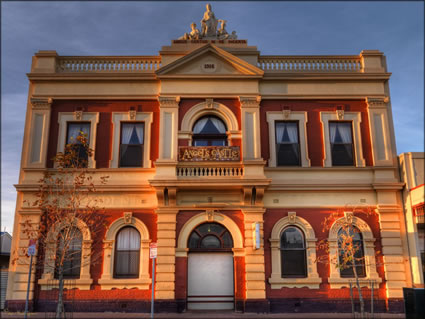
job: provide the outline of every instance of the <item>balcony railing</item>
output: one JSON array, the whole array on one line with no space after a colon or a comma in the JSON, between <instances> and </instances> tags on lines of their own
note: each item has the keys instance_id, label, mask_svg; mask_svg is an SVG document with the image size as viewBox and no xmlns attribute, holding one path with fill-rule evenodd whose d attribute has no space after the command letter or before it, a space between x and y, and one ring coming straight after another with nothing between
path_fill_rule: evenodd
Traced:
<instances>
[{"instance_id":1,"label":"balcony railing","mask_svg":"<svg viewBox=\"0 0 425 319\"><path fill-rule=\"evenodd\" d=\"M286 72L290 73L294 72L317 73L322 73L333 72L337 73L354 72L362 72L361 58L358 56L336 56L338 57L327 56L260 56L258 62L257 66L267 72Z\"/></svg>"},{"instance_id":2,"label":"balcony railing","mask_svg":"<svg viewBox=\"0 0 425 319\"><path fill-rule=\"evenodd\" d=\"M243 168L241 164L227 163L192 163L190 164L186 163L183 165L178 165L176 169L176 173L177 177L199 178L206 177L219 177L225 178L242 177L244 172Z\"/></svg>"},{"instance_id":3,"label":"balcony railing","mask_svg":"<svg viewBox=\"0 0 425 319\"><path fill-rule=\"evenodd\" d=\"M141 56L137 57L125 56L121 56L99 57L94 56L90 57L57 57L57 72L62 73L74 72L89 73L125 72L148 73L152 73L161 67L161 58L158 56Z\"/></svg>"}]
</instances>

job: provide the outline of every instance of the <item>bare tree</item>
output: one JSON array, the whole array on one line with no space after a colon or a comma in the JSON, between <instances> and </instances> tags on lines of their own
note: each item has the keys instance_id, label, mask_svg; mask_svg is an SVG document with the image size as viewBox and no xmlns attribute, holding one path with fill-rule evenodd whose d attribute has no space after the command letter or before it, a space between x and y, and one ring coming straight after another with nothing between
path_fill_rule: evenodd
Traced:
<instances>
[{"instance_id":1,"label":"bare tree","mask_svg":"<svg viewBox=\"0 0 425 319\"><path fill-rule=\"evenodd\" d=\"M326 233L333 227L339 228L338 235L338 252L336 256L330 255L330 244L328 238L320 240L317 245L319 250L327 252L317 258L316 262L330 265L330 267L336 267L341 272L353 277L357 288L360 305L360 314L361 318L365 318L365 305L360 282L360 278L366 275L365 271L367 263L367 257L364 251L363 241L361 233L359 229L354 222L353 217L357 216L365 218L369 218L376 215L376 210L366 205L346 205L345 209L336 211L325 218L322 223L322 231ZM350 283L350 290L353 315L355 311L352 288ZM372 258L376 262L369 267L377 267L377 258ZM381 254L379 251L375 251L376 257Z\"/></svg>"},{"instance_id":2,"label":"bare tree","mask_svg":"<svg viewBox=\"0 0 425 319\"><path fill-rule=\"evenodd\" d=\"M49 270L58 281L58 297L56 311L56 318L61 318L65 316L64 301L64 295L65 279L79 277L81 267L89 262L93 264L100 260L102 251L96 252L92 249L83 249L83 232L90 232L92 237L104 230L105 225L104 216L101 212L102 201L95 185L103 185L107 182L108 176L95 177L94 170L88 169L88 160L93 154L93 150L89 148L87 137L82 131L77 138L66 145L63 153L59 153L53 158L54 168L46 170L39 182L39 189L33 202L27 202L30 206L40 209L42 213L40 224L35 225L26 220L23 226L23 232L28 238L37 239L39 256L35 267Z\"/></svg>"}]
</instances>

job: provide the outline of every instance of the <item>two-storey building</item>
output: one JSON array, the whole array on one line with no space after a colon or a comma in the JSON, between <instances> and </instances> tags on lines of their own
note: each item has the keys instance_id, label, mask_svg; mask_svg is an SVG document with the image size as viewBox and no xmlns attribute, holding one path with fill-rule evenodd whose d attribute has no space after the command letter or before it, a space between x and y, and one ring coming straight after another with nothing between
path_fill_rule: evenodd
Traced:
<instances>
[{"instance_id":1,"label":"two-storey building","mask_svg":"<svg viewBox=\"0 0 425 319\"><path fill-rule=\"evenodd\" d=\"M186 309L226 309L280 312L351 311L349 285L353 275L330 264L315 262L324 253L315 246L320 240L328 239L330 243L329 260L338 260L338 222L325 231L321 222L330 214L340 212L353 219L360 232L357 237L366 261L360 272L365 292L373 289L382 306L392 311L402 311L402 288L411 284L406 238L388 81L390 77L383 52L368 50L349 56L265 56L255 47L218 27L211 17L204 22L202 32L193 26L192 32L162 48L157 56L62 56L54 51L40 51L34 55L29 77L29 93L13 236L12 259L19 258L18 248L29 245L21 229L24 218L38 224L41 212L22 203L38 190L37 182L45 170L54 170L52 159L79 130L87 133L93 153L88 166L97 174L111 176L99 196L103 198L109 224L100 236L94 237L82 229L82 250L103 249L101 263L81 266L74 282L76 290L73 305L84 311L149 311L152 278L149 242L158 243L155 280L155 298L157 311L182 311ZM7 297L9 309L22 309L25 302L28 264L16 262L11 265ZM44 309L54 272L44 269L32 277L30 299L36 309ZM372 210L377 214L350 216L350 210L359 206Z\"/></svg>"}]
</instances>

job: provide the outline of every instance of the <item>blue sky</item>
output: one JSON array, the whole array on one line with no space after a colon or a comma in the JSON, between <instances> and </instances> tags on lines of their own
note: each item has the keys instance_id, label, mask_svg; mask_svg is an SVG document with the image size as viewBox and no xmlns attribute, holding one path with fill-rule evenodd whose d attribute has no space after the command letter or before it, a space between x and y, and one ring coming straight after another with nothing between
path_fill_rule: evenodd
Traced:
<instances>
[{"instance_id":1,"label":"blue sky","mask_svg":"<svg viewBox=\"0 0 425 319\"><path fill-rule=\"evenodd\" d=\"M12 231L16 197L16 191L12 185L18 182L25 114L28 91L28 80L26 75L30 70L32 56L39 50L56 50L59 55L157 55L161 48L190 30L190 22L200 23L207 1L134 2L103 1L79 2L52 1L26 2L3 2L1 4L1 149L2 153L1 168L2 230ZM249 45L256 45L263 55L356 55L365 49L378 49L386 54L389 73L391 71L390 88L398 153L424 150L424 2L385 2L317 2L255 1L249 2L231 1L210 2L217 18L227 20L227 31L237 31L238 39L247 39Z\"/></svg>"}]
</instances>

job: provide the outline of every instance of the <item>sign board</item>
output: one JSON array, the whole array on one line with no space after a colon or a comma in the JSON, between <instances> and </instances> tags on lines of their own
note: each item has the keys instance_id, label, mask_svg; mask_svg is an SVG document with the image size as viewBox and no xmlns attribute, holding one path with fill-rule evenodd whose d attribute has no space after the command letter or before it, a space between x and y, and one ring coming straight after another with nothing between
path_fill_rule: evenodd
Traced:
<instances>
[{"instance_id":1,"label":"sign board","mask_svg":"<svg viewBox=\"0 0 425 319\"><path fill-rule=\"evenodd\" d=\"M253 248L256 249L260 249L260 224L256 222L252 224L253 230Z\"/></svg>"},{"instance_id":2,"label":"sign board","mask_svg":"<svg viewBox=\"0 0 425 319\"><path fill-rule=\"evenodd\" d=\"M36 253L36 241L35 239L31 239L29 242L28 253L27 251L28 256L34 256Z\"/></svg>"},{"instance_id":3,"label":"sign board","mask_svg":"<svg viewBox=\"0 0 425 319\"><path fill-rule=\"evenodd\" d=\"M149 247L150 253L150 259L154 259L157 258L157 243L150 243Z\"/></svg>"},{"instance_id":4,"label":"sign board","mask_svg":"<svg viewBox=\"0 0 425 319\"><path fill-rule=\"evenodd\" d=\"M197 162L220 161L240 161L240 146L199 146L195 147L181 146L179 148L179 161L190 162Z\"/></svg>"}]
</instances>

